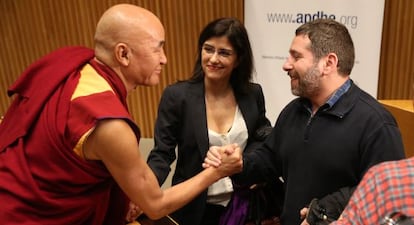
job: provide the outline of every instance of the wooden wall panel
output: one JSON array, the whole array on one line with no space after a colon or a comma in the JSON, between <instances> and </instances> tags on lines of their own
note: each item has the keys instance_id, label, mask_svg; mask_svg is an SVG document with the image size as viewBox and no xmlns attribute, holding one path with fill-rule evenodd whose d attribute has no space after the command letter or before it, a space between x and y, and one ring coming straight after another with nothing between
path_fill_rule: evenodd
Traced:
<instances>
[{"instance_id":1,"label":"wooden wall panel","mask_svg":"<svg viewBox=\"0 0 414 225\"><path fill-rule=\"evenodd\" d=\"M378 97L380 99L411 99L414 93L412 93L412 86L414 82L414 0L386 0L385 5L381 53L379 74Z\"/></svg>"},{"instance_id":2,"label":"wooden wall panel","mask_svg":"<svg viewBox=\"0 0 414 225\"><path fill-rule=\"evenodd\" d=\"M174 82L179 79L185 79L189 77L195 60L197 39L200 31L209 21L222 16L232 16L243 20L243 0L123 0L0 0L0 7L0 103L0 116L5 113L11 101L6 94L7 89L27 66L38 58L57 48L70 45L81 45L93 48L93 35L97 21L102 13L109 7L118 3L130 3L139 5L150 10L160 17L166 29L166 51L168 62L163 71L160 84L153 87L139 87L128 96L129 108L133 117L140 126L143 137L152 137L155 118L160 96L165 86Z\"/></svg>"},{"instance_id":3,"label":"wooden wall panel","mask_svg":"<svg viewBox=\"0 0 414 225\"><path fill-rule=\"evenodd\" d=\"M166 51L168 62L163 72L160 84L154 87L138 87L136 91L130 94L128 98L129 107L133 117L141 127L143 137L152 137L154 124L159 98L165 86L174 82L179 79L187 79L190 75L196 54L196 44L199 32L207 23L213 19L224 16L234 16L244 21L243 8L243 0L86 0L0 0L0 115L4 114L11 100L6 96L6 90L25 68L32 62L41 56L57 48L69 45L82 45L93 48L93 33L97 22L101 14L109 7L118 3L131 3L139 5L152 11L159 16L166 29ZM412 96L411 85L414 81L413 57L414 51L414 0L385 0L385 5L378 92L378 99L407 99Z\"/></svg>"}]
</instances>

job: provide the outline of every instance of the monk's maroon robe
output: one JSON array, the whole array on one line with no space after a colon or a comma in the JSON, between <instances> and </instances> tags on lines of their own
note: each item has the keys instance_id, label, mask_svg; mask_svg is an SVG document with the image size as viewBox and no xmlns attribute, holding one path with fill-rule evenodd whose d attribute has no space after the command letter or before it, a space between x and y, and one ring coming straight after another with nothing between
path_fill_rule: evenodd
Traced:
<instances>
[{"instance_id":1,"label":"monk's maroon robe","mask_svg":"<svg viewBox=\"0 0 414 225\"><path fill-rule=\"evenodd\" d=\"M111 69L94 61L94 50L81 47L70 47L60 49L44 57L29 67L9 90L9 94L15 97L0 126L0 223L4 225L54 225L59 224L78 225L124 224L128 201L102 162L85 160L82 156L82 142L99 120L115 118L121 118L128 122L139 140L139 130L130 117L126 104L126 90L121 80Z\"/></svg>"}]
</instances>

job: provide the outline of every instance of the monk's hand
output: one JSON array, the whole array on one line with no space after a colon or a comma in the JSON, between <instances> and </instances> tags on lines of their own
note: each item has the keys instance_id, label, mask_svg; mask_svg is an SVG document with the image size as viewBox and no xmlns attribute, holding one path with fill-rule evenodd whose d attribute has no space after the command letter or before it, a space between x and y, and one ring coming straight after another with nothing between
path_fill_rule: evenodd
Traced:
<instances>
[{"instance_id":1,"label":"monk's hand","mask_svg":"<svg viewBox=\"0 0 414 225\"><path fill-rule=\"evenodd\" d=\"M130 223L134 222L143 212L140 208L139 206L132 202L130 202L129 205L129 209L126 216L126 221Z\"/></svg>"},{"instance_id":2,"label":"monk's hand","mask_svg":"<svg viewBox=\"0 0 414 225\"><path fill-rule=\"evenodd\" d=\"M221 156L220 151L221 153L221 147L219 146L211 146L208 151L204 160L203 165L202 163L203 168L207 168L212 166L214 167L218 167L221 163Z\"/></svg>"},{"instance_id":3,"label":"monk's hand","mask_svg":"<svg viewBox=\"0 0 414 225\"><path fill-rule=\"evenodd\" d=\"M221 162L217 169L223 177L233 175L233 174L241 172L243 164L241 151L240 147L236 144L230 144L232 145L222 146L219 151L221 159Z\"/></svg>"},{"instance_id":4,"label":"monk's hand","mask_svg":"<svg viewBox=\"0 0 414 225\"><path fill-rule=\"evenodd\" d=\"M202 163L203 168L207 168L211 166L216 167L220 166L222 158L221 156L222 154L226 154L229 155L233 153L238 146L237 144L229 144L231 145L219 146L211 146L208 151L205 158L203 165Z\"/></svg>"}]
</instances>

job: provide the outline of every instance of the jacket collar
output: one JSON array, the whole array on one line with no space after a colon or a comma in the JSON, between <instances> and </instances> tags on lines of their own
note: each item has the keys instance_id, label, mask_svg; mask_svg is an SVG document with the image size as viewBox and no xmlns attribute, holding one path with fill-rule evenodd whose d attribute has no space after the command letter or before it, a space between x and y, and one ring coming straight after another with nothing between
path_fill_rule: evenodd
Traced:
<instances>
[{"instance_id":1,"label":"jacket collar","mask_svg":"<svg viewBox=\"0 0 414 225\"><path fill-rule=\"evenodd\" d=\"M362 90L350 79L350 85L347 91L340 96L335 102L333 105L325 104L319 109L320 112L332 115L341 118L345 117L352 109L356 103L356 101ZM310 106L310 102L308 99L304 98L300 98L299 103L300 101L304 108L308 109Z\"/></svg>"}]
</instances>

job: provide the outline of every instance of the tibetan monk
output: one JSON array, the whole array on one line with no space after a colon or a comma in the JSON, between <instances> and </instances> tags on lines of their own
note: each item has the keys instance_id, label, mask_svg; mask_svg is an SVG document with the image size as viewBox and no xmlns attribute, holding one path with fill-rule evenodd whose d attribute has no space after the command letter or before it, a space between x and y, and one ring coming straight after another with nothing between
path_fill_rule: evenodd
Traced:
<instances>
[{"instance_id":1,"label":"tibetan monk","mask_svg":"<svg viewBox=\"0 0 414 225\"><path fill-rule=\"evenodd\" d=\"M149 86L158 84L162 68L167 62L164 50L165 35L163 25L153 13L137 6L126 4L119 4L108 9L99 20L96 29L94 50L83 47L64 47L45 56L29 66L7 92L14 99L0 126L0 220L2 225L52 225L60 224L81 225L124 224L130 201L135 203L150 218L157 219L180 208L218 179L242 171L240 152L236 154L223 154L225 162L220 168L207 168L189 180L166 190L161 190L155 177L139 150L140 133L138 125L133 122L126 103L127 94L139 85Z\"/></svg>"}]
</instances>

